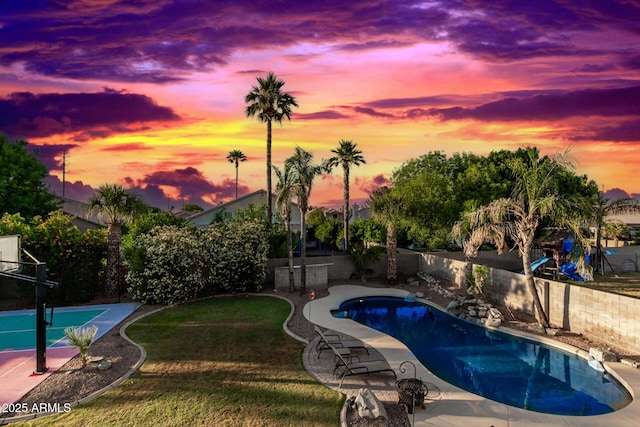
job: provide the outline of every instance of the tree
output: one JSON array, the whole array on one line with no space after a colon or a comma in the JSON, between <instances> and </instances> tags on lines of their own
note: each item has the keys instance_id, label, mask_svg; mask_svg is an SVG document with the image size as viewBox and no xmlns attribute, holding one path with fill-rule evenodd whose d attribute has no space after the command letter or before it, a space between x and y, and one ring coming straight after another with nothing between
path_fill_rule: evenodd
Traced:
<instances>
[{"instance_id":1,"label":"tree","mask_svg":"<svg viewBox=\"0 0 640 427\"><path fill-rule=\"evenodd\" d=\"M594 262L598 271L604 274L604 258L602 250L601 240L603 236L603 230L606 226L607 221L606 217L610 215L615 215L640 213L640 202L632 198L624 198L613 201L606 198L599 192L592 206L591 205L590 219L594 224L596 229L595 234L595 238L596 254Z\"/></svg>"},{"instance_id":2,"label":"tree","mask_svg":"<svg viewBox=\"0 0 640 427\"><path fill-rule=\"evenodd\" d=\"M106 292L107 296L113 297L119 295L120 263L120 245L122 238L122 226L132 220L136 214L142 211L144 206L141 198L122 185L116 184L104 184L95 190L94 194L89 201L89 209L94 212L107 223L107 261L106 284Z\"/></svg>"},{"instance_id":3,"label":"tree","mask_svg":"<svg viewBox=\"0 0 640 427\"><path fill-rule=\"evenodd\" d=\"M293 190L299 207L301 218L301 276L300 295L306 293L306 215L309 208L309 202L314 178L323 171L323 166L312 164L313 155L297 146L294 155L285 160L285 167L291 167L293 176Z\"/></svg>"},{"instance_id":4,"label":"tree","mask_svg":"<svg viewBox=\"0 0 640 427\"><path fill-rule=\"evenodd\" d=\"M283 171L276 167L273 168L277 178L276 190L275 194L276 198L276 206L285 224L288 262L289 276L289 292L295 292L293 260L293 250L291 224L292 202L295 196L295 192L293 170L290 164L285 163Z\"/></svg>"},{"instance_id":5,"label":"tree","mask_svg":"<svg viewBox=\"0 0 640 427\"><path fill-rule=\"evenodd\" d=\"M541 326L549 328L549 321L540 301L537 291L531 265L530 252L536 232L541 221L545 219L552 219L556 224L566 226L571 229L577 242L581 240L575 217L571 212L573 206L577 205L576 200L559 196L559 184L566 173L574 168L567 151L552 158L546 157L539 159L538 151L533 148L526 148L528 159L514 158L510 163L515 179L516 187L511 197L497 199L465 216L471 230L494 225L502 225L504 232L504 238L497 234L498 246L502 246L501 238L511 239L518 248L525 274L527 286L534 302L536 318Z\"/></svg>"},{"instance_id":6,"label":"tree","mask_svg":"<svg viewBox=\"0 0 640 427\"><path fill-rule=\"evenodd\" d=\"M344 174L343 183L344 181L344 204L343 211L344 247L345 252L347 251L349 238L348 231L348 220L350 215L349 210L349 175L351 166L357 166L366 163L361 151L355 147L358 145L349 140L340 140L338 148L331 150L335 155L326 161L326 166L329 170L339 165L342 165Z\"/></svg>"},{"instance_id":7,"label":"tree","mask_svg":"<svg viewBox=\"0 0 640 427\"><path fill-rule=\"evenodd\" d=\"M369 206L372 210L373 218L377 221L381 222L387 229L386 241L388 261L387 268L387 282L393 285L397 284L397 227L400 222L406 206L404 199L401 194L392 188L386 187L380 187L371 194L369 202Z\"/></svg>"},{"instance_id":8,"label":"tree","mask_svg":"<svg viewBox=\"0 0 640 427\"><path fill-rule=\"evenodd\" d=\"M228 153L226 158L230 163L234 163L236 172L235 187L235 198L238 199L238 174L239 162L247 161L247 157L242 151L238 150L233 150Z\"/></svg>"},{"instance_id":9,"label":"tree","mask_svg":"<svg viewBox=\"0 0 640 427\"><path fill-rule=\"evenodd\" d=\"M246 108L246 117L252 117L256 116L259 121L266 123L267 127L266 145L267 201L267 212L270 223L272 220L272 191L271 168L272 123L274 121L282 123L283 118L291 119L292 106L298 107L295 98L288 94L281 91L285 83L283 80L279 79L270 71L265 78L257 77L258 85L252 87L252 90L245 97L245 103L249 104Z\"/></svg>"},{"instance_id":10,"label":"tree","mask_svg":"<svg viewBox=\"0 0 640 427\"><path fill-rule=\"evenodd\" d=\"M0 193L0 214L5 213L15 214L19 213L24 217L29 218L39 215L45 218L48 213L58 209L55 202L56 196L48 191L44 181L48 174L46 167L31 153L27 149L28 142L21 140L10 144L6 136L0 135Z\"/></svg>"},{"instance_id":11,"label":"tree","mask_svg":"<svg viewBox=\"0 0 640 427\"><path fill-rule=\"evenodd\" d=\"M187 212L192 212L196 213L201 212L204 210L201 206L198 205L193 203L188 203L190 204L186 204L182 207L182 211Z\"/></svg>"}]
</instances>

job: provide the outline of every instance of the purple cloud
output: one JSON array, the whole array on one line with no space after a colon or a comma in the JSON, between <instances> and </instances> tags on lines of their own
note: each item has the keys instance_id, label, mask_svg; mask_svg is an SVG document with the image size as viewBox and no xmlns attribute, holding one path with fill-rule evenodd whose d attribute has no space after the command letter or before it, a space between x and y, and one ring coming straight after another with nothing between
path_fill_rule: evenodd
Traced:
<instances>
[{"instance_id":1,"label":"purple cloud","mask_svg":"<svg viewBox=\"0 0 640 427\"><path fill-rule=\"evenodd\" d=\"M363 191L368 194L370 194L377 189L384 186L390 186L392 182L381 174L379 174L371 178L361 178L357 177L355 180L355 184Z\"/></svg>"},{"instance_id":2,"label":"purple cloud","mask_svg":"<svg viewBox=\"0 0 640 427\"><path fill-rule=\"evenodd\" d=\"M9 67L19 64L26 72L78 80L130 81L162 84L187 79L191 73L207 71L225 64L235 52L285 46L321 40L343 51L387 48L392 49L422 42L447 42L468 54L491 61L500 62L548 56L599 55L600 51L589 44L574 42L575 34L600 31L604 28L614 28L631 38L640 35L639 6L632 2L569 2L558 0L546 0L542 2L456 0L437 2L381 0L375 3L367 0L311 2L274 2L247 0L225 2L165 0L161 2L143 1L114 1L109 4L86 2L0 2L0 14L3 24L0 28L0 40L6 41L0 54L0 64ZM611 47L623 56L625 47Z\"/></svg>"},{"instance_id":3,"label":"purple cloud","mask_svg":"<svg viewBox=\"0 0 640 427\"><path fill-rule=\"evenodd\" d=\"M330 110L321 111L307 114L303 114L295 113L295 120L333 120L348 119L349 116L336 111Z\"/></svg>"},{"instance_id":4,"label":"purple cloud","mask_svg":"<svg viewBox=\"0 0 640 427\"><path fill-rule=\"evenodd\" d=\"M73 144L68 144L52 145L54 144L37 145L29 144L28 147L34 154L46 167L49 172L56 170L62 170L63 156L64 153L69 154L70 150L78 146Z\"/></svg>"},{"instance_id":5,"label":"purple cloud","mask_svg":"<svg viewBox=\"0 0 640 427\"><path fill-rule=\"evenodd\" d=\"M144 95L122 92L106 89L101 93L34 94L27 92L17 92L0 99L0 131L19 137L32 137L39 138L68 133L76 133L75 139L79 141L87 139L105 137L114 133L145 129L144 123L160 121L176 121L181 119L171 108L160 106L152 99Z\"/></svg>"},{"instance_id":6,"label":"purple cloud","mask_svg":"<svg viewBox=\"0 0 640 427\"><path fill-rule=\"evenodd\" d=\"M624 142L640 142L640 120L634 120L625 122L612 126L585 129L584 132L579 135L568 138L575 141L601 141Z\"/></svg>"},{"instance_id":7,"label":"purple cloud","mask_svg":"<svg viewBox=\"0 0 640 427\"><path fill-rule=\"evenodd\" d=\"M640 86L611 89L590 89L574 91L561 94L552 94L538 95L526 98L507 98L470 108L455 107L429 110L428 114L436 116L445 121L450 120L472 119L482 121L500 121L541 120L556 121L572 117L588 117L592 116L611 117L636 116L640 115Z\"/></svg>"}]
</instances>

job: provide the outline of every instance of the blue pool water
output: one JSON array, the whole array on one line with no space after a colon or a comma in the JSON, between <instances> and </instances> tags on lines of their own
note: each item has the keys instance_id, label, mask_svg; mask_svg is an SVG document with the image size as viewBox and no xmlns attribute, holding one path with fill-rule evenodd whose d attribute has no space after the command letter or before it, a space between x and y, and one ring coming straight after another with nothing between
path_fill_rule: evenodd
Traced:
<instances>
[{"instance_id":1,"label":"blue pool water","mask_svg":"<svg viewBox=\"0 0 640 427\"><path fill-rule=\"evenodd\" d=\"M340 317L346 316L355 321L392 336L405 344L425 367L442 379L472 393L509 405L534 411L559 415L595 415L609 413L627 406L632 401L628 391L610 375L591 368L586 360L541 343L482 327L456 318L418 301L392 297L366 297L346 301L339 308Z\"/></svg>"}]
</instances>

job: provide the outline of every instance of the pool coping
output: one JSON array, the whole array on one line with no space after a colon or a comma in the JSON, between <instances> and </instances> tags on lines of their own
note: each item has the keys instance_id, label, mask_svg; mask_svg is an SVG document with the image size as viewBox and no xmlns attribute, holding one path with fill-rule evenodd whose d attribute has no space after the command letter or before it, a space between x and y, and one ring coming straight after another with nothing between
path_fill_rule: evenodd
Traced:
<instances>
[{"instance_id":1,"label":"pool coping","mask_svg":"<svg viewBox=\"0 0 640 427\"><path fill-rule=\"evenodd\" d=\"M339 308L341 303L350 299L366 296L392 296L404 298L411 292L392 288L371 288L354 285L340 285L329 288L329 296L311 301L304 306L303 313L306 318L313 323L354 337L377 349L396 371L402 362L409 360L416 365L416 376L437 386L441 392L440 399L428 403L426 410L415 410L415 427L424 426L457 426L484 425L498 427L506 427L539 425L565 427L599 427L605 425L613 427L635 426L640 418L640 402L636 398L640 390L640 370L619 362L604 362L606 369L622 383L631 393L633 400L627 407L609 414L590 416L565 416L540 413L513 407L481 397L461 389L442 380L427 370L404 344L394 338L348 319L332 317L331 311ZM586 352L572 346L547 338L503 327L497 329L545 343L584 357ZM417 299L444 311L445 310L427 299ZM398 371L398 379L408 376Z\"/></svg>"}]
</instances>

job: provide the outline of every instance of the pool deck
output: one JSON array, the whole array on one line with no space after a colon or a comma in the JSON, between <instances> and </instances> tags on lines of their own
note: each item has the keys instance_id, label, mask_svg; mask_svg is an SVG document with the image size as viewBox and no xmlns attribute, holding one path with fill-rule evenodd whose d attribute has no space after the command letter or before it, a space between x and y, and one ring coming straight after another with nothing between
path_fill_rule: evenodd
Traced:
<instances>
[{"instance_id":1,"label":"pool deck","mask_svg":"<svg viewBox=\"0 0 640 427\"><path fill-rule=\"evenodd\" d=\"M46 352L46 361L47 371L42 374L33 374L36 367L36 357L35 342L34 349L14 351L0 351L0 404L17 402L21 397L43 381L52 373L56 371L79 353L77 348L70 346L66 337L47 347ZM56 313L99 309L104 309L104 312L82 326L97 325L98 329L95 340L102 336L136 310L141 305L137 303L123 303L119 304L111 304L58 308L54 309ZM2 316L34 313L36 310L16 310L0 312L0 321Z\"/></svg>"},{"instance_id":2,"label":"pool deck","mask_svg":"<svg viewBox=\"0 0 640 427\"><path fill-rule=\"evenodd\" d=\"M633 401L626 407L610 414L586 417L553 415L524 410L486 399L458 388L440 379L428 371L405 345L394 338L360 324L352 320L332 317L330 311L338 308L346 300L366 296L392 296L404 298L409 292L403 290L388 288L371 288L347 285L330 287L330 296L311 301L304 306L303 314L312 323L359 339L379 352L398 374L398 378L414 377L413 368L405 363L405 374L399 371L400 364L410 360L416 367L416 376L428 384L430 389L440 390L432 396L431 392L425 397L426 409L418 408L409 417L415 427L438 426L462 426L523 427L528 426L589 427L631 427L640 425L640 402L636 397L640 396L640 370L618 362L605 362L607 370L632 392ZM369 388L380 400L397 403L397 394L395 390L395 380L392 375L383 373L369 376L365 375L349 377L341 387L330 375L333 359L328 353L318 358L311 342L305 351L303 360L307 369L323 383L350 396L355 394L360 387ZM569 347L544 337L530 336L534 339L565 348Z\"/></svg>"}]
</instances>

